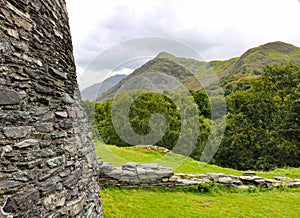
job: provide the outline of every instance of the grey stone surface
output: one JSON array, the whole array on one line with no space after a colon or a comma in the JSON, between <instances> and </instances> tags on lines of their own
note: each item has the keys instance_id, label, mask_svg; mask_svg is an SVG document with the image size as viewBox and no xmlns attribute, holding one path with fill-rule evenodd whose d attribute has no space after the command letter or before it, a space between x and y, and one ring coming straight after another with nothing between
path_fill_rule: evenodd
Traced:
<instances>
[{"instance_id":1,"label":"grey stone surface","mask_svg":"<svg viewBox=\"0 0 300 218\"><path fill-rule=\"evenodd\" d=\"M122 170L124 170L135 171L138 164L137 163L129 162L127 163L122 166Z\"/></svg>"},{"instance_id":2,"label":"grey stone surface","mask_svg":"<svg viewBox=\"0 0 300 218\"><path fill-rule=\"evenodd\" d=\"M98 169L90 129L78 90L71 38L68 21L65 0L28 0L12 1L0 0L0 142L0 217L17 217L21 218L50 217L86 217L97 218L102 217L101 202L99 195Z\"/></svg>"},{"instance_id":3,"label":"grey stone surface","mask_svg":"<svg viewBox=\"0 0 300 218\"><path fill-rule=\"evenodd\" d=\"M233 179L230 177L222 177L218 179L219 184L220 183L227 184L232 184L233 183Z\"/></svg>"},{"instance_id":4,"label":"grey stone surface","mask_svg":"<svg viewBox=\"0 0 300 218\"><path fill-rule=\"evenodd\" d=\"M46 162L50 168L53 168L63 164L65 161L65 156L63 155L58 157L57 157L47 160Z\"/></svg>"},{"instance_id":5,"label":"grey stone surface","mask_svg":"<svg viewBox=\"0 0 300 218\"><path fill-rule=\"evenodd\" d=\"M68 193L67 190L64 190L58 193L52 194L51 194L45 197L43 201L43 203L46 209L51 210L53 210L59 207L65 206L64 205L66 200L67 194Z\"/></svg>"},{"instance_id":6,"label":"grey stone surface","mask_svg":"<svg viewBox=\"0 0 300 218\"><path fill-rule=\"evenodd\" d=\"M19 211L23 212L27 212L29 210L37 204L39 200L39 194L38 190L34 189L31 189L24 192L18 193L8 198L6 204L3 209L5 212L12 213L16 213Z\"/></svg>"},{"instance_id":7,"label":"grey stone surface","mask_svg":"<svg viewBox=\"0 0 300 218\"><path fill-rule=\"evenodd\" d=\"M16 139L20 139L25 137L30 134L33 130L33 127L31 126L22 126L14 127L16 126L12 126L10 127L4 127L3 130L4 135L8 138Z\"/></svg>"},{"instance_id":8,"label":"grey stone surface","mask_svg":"<svg viewBox=\"0 0 300 218\"><path fill-rule=\"evenodd\" d=\"M49 73L54 75L62 79L67 79L67 77L66 73L61 72L57 69L56 69L53 67L49 67Z\"/></svg>"},{"instance_id":9,"label":"grey stone surface","mask_svg":"<svg viewBox=\"0 0 300 218\"><path fill-rule=\"evenodd\" d=\"M7 145L3 147L4 152L7 152L8 153L12 151L14 149L9 145Z\"/></svg>"},{"instance_id":10,"label":"grey stone surface","mask_svg":"<svg viewBox=\"0 0 300 218\"><path fill-rule=\"evenodd\" d=\"M74 101L68 93L63 93L63 98L62 98L65 103L69 104L73 104L74 102Z\"/></svg>"},{"instance_id":11,"label":"grey stone surface","mask_svg":"<svg viewBox=\"0 0 300 218\"><path fill-rule=\"evenodd\" d=\"M26 139L28 140L24 140L12 146L19 148L20 149L21 149L30 147L38 144L39 140L35 139Z\"/></svg>"},{"instance_id":12,"label":"grey stone surface","mask_svg":"<svg viewBox=\"0 0 300 218\"><path fill-rule=\"evenodd\" d=\"M244 171L243 176L256 176L256 173L254 172L245 172Z\"/></svg>"},{"instance_id":13,"label":"grey stone surface","mask_svg":"<svg viewBox=\"0 0 300 218\"><path fill-rule=\"evenodd\" d=\"M286 184L287 187L290 187L295 188L300 187L300 180L298 181L293 182L293 181L289 183Z\"/></svg>"},{"instance_id":14,"label":"grey stone surface","mask_svg":"<svg viewBox=\"0 0 300 218\"><path fill-rule=\"evenodd\" d=\"M19 168L23 170L36 168L40 166L41 166L41 165L43 161L42 159L39 159L32 161L18 162L17 165Z\"/></svg>"},{"instance_id":15,"label":"grey stone surface","mask_svg":"<svg viewBox=\"0 0 300 218\"><path fill-rule=\"evenodd\" d=\"M53 131L54 129L53 127L53 123L49 122L51 123L42 122L38 122L34 124L34 127L36 131L41 132L48 133Z\"/></svg>"},{"instance_id":16,"label":"grey stone surface","mask_svg":"<svg viewBox=\"0 0 300 218\"><path fill-rule=\"evenodd\" d=\"M292 187L300 187L300 179L292 179L284 177L276 177L273 179L268 179L256 176L253 174L247 174L242 176L228 175L221 173L192 174L174 173L172 169L153 163L140 164L131 162L125 164L121 167L114 167L110 164L98 159L98 170L101 187L113 186L133 188L138 187L150 188L155 187L168 187L166 188L181 186L197 186L202 183L218 183L228 187L234 187L244 189L259 187L260 188L268 188L281 186Z\"/></svg>"},{"instance_id":17,"label":"grey stone surface","mask_svg":"<svg viewBox=\"0 0 300 218\"><path fill-rule=\"evenodd\" d=\"M82 211L85 204L87 200L86 194L85 193L81 193L81 194L78 198L67 203L68 212L68 216L73 217L76 215L77 215Z\"/></svg>"},{"instance_id":18,"label":"grey stone surface","mask_svg":"<svg viewBox=\"0 0 300 218\"><path fill-rule=\"evenodd\" d=\"M59 117L66 118L68 117L68 113L65 111L58 111L54 113Z\"/></svg>"},{"instance_id":19,"label":"grey stone surface","mask_svg":"<svg viewBox=\"0 0 300 218\"><path fill-rule=\"evenodd\" d=\"M19 188L24 185L24 183L19 181L14 180L10 178L3 178L1 179L0 180L0 194L4 194L11 191L17 189L15 188Z\"/></svg>"},{"instance_id":20,"label":"grey stone surface","mask_svg":"<svg viewBox=\"0 0 300 218\"><path fill-rule=\"evenodd\" d=\"M20 102L20 98L18 94L18 93L13 90L11 90L0 88L0 105L10 105L19 104Z\"/></svg>"},{"instance_id":21,"label":"grey stone surface","mask_svg":"<svg viewBox=\"0 0 300 218\"><path fill-rule=\"evenodd\" d=\"M273 178L276 180L283 181L287 179L287 177L277 176Z\"/></svg>"}]
</instances>

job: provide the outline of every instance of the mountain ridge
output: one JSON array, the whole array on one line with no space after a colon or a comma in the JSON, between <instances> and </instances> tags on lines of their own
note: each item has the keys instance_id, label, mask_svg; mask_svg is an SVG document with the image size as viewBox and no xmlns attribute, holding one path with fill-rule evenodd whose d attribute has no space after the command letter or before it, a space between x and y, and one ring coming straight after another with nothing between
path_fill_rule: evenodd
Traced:
<instances>
[{"instance_id":1,"label":"mountain ridge","mask_svg":"<svg viewBox=\"0 0 300 218\"><path fill-rule=\"evenodd\" d=\"M240 56L231 58L227 60L215 60L207 62L183 57L177 57L166 52L161 52L153 59L147 62L131 74L126 78L104 93L101 98L97 100L102 102L114 96L116 91L122 87L130 78L150 72L161 72L175 77L186 86L189 90L196 90L202 87L199 81L212 90L214 89L215 77L217 76L224 90L230 86L236 87L238 83L255 79L263 73L263 70L266 65L285 64L292 62L295 64L300 65L300 48L291 44L278 41L271 42L255 47L249 49ZM220 90L220 87L214 90L215 91Z\"/></svg>"},{"instance_id":2,"label":"mountain ridge","mask_svg":"<svg viewBox=\"0 0 300 218\"><path fill-rule=\"evenodd\" d=\"M94 101L98 98L106 91L111 88L118 83L118 82L127 77L127 75L123 74L119 74L108 78L102 82L94 84L86 88L81 91L81 96L83 100Z\"/></svg>"}]
</instances>

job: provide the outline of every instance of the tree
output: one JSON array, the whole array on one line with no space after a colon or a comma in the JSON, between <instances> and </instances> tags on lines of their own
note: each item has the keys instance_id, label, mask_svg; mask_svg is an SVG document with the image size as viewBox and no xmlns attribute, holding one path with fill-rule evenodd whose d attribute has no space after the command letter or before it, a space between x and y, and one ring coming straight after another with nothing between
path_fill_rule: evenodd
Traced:
<instances>
[{"instance_id":1,"label":"tree","mask_svg":"<svg viewBox=\"0 0 300 218\"><path fill-rule=\"evenodd\" d=\"M231 167L244 170L249 169L268 170L276 167L291 166L297 167L300 166L299 153L300 155L299 134L299 98L300 68L292 64L288 65L268 66L264 69L264 73L260 78L253 82L251 89L246 91L239 91L227 97L227 102L229 110L227 117L227 126L223 140L219 150L215 158L217 164L228 167Z\"/></svg>"},{"instance_id":2,"label":"tree","mask_svg":"<svg viewBox=\"0 0 300 218\"><path fill-rule=\"evenodd\" d=\"M191 91L192 94L195 102L198 106L199 112L200 117L202 115L207 118L210 118L211 116L211 107L210 105L208 96L204 89L201 89L196 91Z\"/></svg>"}]
</instances>

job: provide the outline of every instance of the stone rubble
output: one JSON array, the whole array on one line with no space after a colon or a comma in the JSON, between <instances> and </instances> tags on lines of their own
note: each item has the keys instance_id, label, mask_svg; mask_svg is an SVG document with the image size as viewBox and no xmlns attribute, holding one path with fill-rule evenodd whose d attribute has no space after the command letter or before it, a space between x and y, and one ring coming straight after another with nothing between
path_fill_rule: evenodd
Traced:
<instances>
[{"instance_id":1,"label":"stone rubble","mask_svg":"<svg viewBox=\"0 0 300 218\"><path fill-rule=\"evenodd\" d=\"M142 149L140 148L145 149L151 151L156 151L164 153L170 153L171 151L169 149L162 147L154 145L137 145L135 146L133 147L137 149Z\"/></svg>"},{"instance_id":2,"label":"stone rubble","mask_svg":"<svg viewBox=\"0 0 300 218\"><path fill-rule=\"evenodd\" d=\"M245 173L242 176L228 175L221 173L192 174L174 173L173 169L158 165L155 163L149 163L141 164L129 162L120 167L113 167L110 163L104 162L100 159L98 159L98 170L101 187L115 186L120 187L143 187L147 188L158 187L166 187L168 188L182 186L197 186L203 183L209 183L213 182L221 184L228 187L233 187L241 189L258 187L261 188L268 188L281 186L288 187L296 187L300 186L300 179L292 179L285 177L281 177L277 176L272 179L263 178L255 175L255 173Z\"/></svg>"}]
</instances>

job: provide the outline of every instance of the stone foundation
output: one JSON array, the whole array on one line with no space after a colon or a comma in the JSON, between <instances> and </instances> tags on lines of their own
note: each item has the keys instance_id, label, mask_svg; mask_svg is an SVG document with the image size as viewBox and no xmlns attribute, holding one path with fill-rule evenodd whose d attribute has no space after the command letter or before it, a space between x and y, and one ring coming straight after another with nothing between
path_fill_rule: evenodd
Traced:
<instances>
[{"instance_id":1,"label":"stone foundation","mask_svg":"<svg viewBox=\"0 0 300 218\"><path fill-rule=\"evenodd\" d=\"M284 177L276 177L272 179L263 178L255 175L255 173L246 173L242 176L227 175L222 173L191 174L174 173L172 169L167 167L159 166L155 163L142 164L134 163L127 163L121 167L113 167L111 164L98 160L99 170L100 186L105 187L113 186L130 188L139 187L149 188L158 187L168 188L184 186L197 186L203 183L210 183L214 182L230 187L234 187L242 189L247 188L253 188L257 187L262 188L267 188L283 186L288 187L296 187L300 186L300 179L292 179Z\"/></svg>"}]
</instances>

